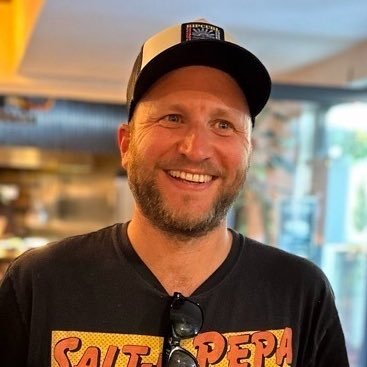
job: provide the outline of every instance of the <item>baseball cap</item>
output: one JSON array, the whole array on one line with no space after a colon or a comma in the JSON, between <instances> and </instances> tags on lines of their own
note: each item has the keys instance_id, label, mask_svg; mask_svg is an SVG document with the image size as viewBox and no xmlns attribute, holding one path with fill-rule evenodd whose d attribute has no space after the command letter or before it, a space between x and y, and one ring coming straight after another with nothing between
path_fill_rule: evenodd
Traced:
<instances>
[{"instance_id":1,"label":"baseball cap","mask_svg":"<svg viewBox=\"0 0 367 367\"><path fill-rule=\"evenodd\" d=\"M248 50L234 42L232 37L220 27L209 23L205 20L201 20L173 26L163 30L151 37L144 43L134 64L127 88L127 101L128 117L130 122L137 103L154 83L166 73L185 66L200 65L207 66L219 69L231 75L237 82L246 97L253 123L255 119L267 102L271 91L271 80L268 72L260 60Z\"/></svg>"}]
</instances>

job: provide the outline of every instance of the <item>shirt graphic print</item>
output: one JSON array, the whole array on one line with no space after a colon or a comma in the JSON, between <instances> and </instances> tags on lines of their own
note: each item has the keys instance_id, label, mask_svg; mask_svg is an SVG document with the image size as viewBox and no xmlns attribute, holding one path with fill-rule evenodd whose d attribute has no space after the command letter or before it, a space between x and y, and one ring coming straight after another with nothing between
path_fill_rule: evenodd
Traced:
<instances>
[{"instance_id":1,"label":"shirt graphic print","mask_svg":"<svg viewBox=\"0 0 367 367\"><path fill-rule=\"evenodd\" d=\"M161 367L162 361L163 337L126 334L83 332L77 331L52 331L51 367ZM200 367L235 367L239 366L248 367L292 367L292 328L286 328L277 330L257 331L229 333L222 334L214 331L202 333L193 338L181 341L181 346L191 352L197 359Z\"/></svg>"}]
</instances>

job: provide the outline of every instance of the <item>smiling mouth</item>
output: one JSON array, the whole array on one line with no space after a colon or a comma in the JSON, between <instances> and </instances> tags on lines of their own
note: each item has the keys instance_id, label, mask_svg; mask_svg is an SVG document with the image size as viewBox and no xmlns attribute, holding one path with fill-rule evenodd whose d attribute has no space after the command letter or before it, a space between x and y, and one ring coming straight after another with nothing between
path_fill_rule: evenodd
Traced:
<instances>
[{"instance_id":1,"label":"smiling mouth","mask_svg":"<svg viewBox=\"0 0 367 367\"><path fill-rule=\"evenodd\" d=\"M168 171L168 173L171 177L185 181L195 183L206 183L211 181L215 178L213 176L204 174L195 174L182 171L172 170Z\"/></svg>"}]
</instances>

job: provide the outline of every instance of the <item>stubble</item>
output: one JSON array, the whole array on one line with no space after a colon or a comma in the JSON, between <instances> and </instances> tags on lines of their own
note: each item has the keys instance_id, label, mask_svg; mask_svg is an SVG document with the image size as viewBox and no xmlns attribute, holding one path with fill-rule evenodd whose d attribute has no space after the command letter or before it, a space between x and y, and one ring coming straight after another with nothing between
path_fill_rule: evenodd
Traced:
<instances>
[{"instance_id":1,"label":"stubble","mask_svg":"<svg viewBox=\"0 0 367 367\"><path fill-rule=\"evenodd\" d=\"M249 157L242 167L237 170L235 178L232 183L227 183L217 194L209 210L201 213L189 213L181 208L187 208L193 198L189 195L183 195L183 201L184 205L180 208L170 208L167 204L156 182L157 170L151 167L147 170L145 166L143 157L140 156L133 138L130 144L130 159L128 167L128 174L129 184L137 204L145 217L158 229L165 232L171 236L179 239L183 241L203 236L210 232L220 225L225 218L227 213L239 194L243 186L246 179L249 164Z\"/></svg>"}]
</instances>

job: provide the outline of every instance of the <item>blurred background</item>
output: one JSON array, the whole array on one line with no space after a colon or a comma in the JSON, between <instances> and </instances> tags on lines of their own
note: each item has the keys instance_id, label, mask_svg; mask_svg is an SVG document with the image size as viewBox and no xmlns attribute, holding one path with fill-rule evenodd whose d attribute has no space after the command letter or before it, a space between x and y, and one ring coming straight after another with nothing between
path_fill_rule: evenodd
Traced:
<instances>
[{"instance_id":1,"label":"blurred background","mask_svg":"<svg viewBox=\"0 0 367 367\"><path fill-rule=\"evenodd\" d=\"M345 332L351 367L367 367L367 2L363 0L297 0L168 1L68 0L0 0L0 276L14 257L26 250L66 236L93 230L129 218L134 204L124 174L120 167L116 138L116 127L126 119L125 90L132 64L144 40L156 31L171 25L203 18L224 27L243 45L257 55L269 69L274 83L270 102L258 119L254 133L255 151L246 189L241 195L228 218L230 224L250 237L310 259L323 269L331 281Z\"/></svg>"}]
</instances>

